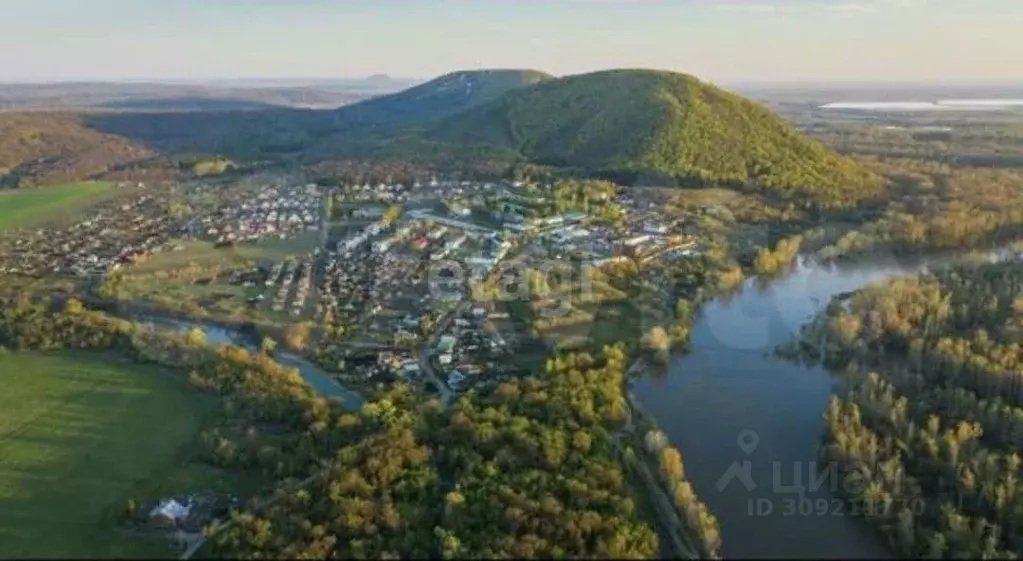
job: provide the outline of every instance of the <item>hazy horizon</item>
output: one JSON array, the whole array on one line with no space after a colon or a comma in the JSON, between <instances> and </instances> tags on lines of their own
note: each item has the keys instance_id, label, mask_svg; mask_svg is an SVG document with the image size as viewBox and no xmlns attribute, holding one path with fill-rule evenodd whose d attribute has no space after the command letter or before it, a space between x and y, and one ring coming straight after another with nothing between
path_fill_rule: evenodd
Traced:
<instances>
[{"instance_id":1,"label":"hazy horizon","mask_svg":"<svg viewBox=\"0 0 1023 561\"><path fill-rule=\"evenodd\" d=\"M214 80L352 80L380 74L421 81L450 71L489 68L535 68L560 76L610 68L655 68L685 72L719 84L1003 84L1023 82L1023 42L1017 39L1023 26L1023 4L1016 0L726 0L383 0L370 2L310 0L278 5L239 0L158 2L154 0L40 0L8 6L0 23L0 82L200 82Z\"/></svg>"},{"instance_id":2,"label":"hazy horizon","mask_svg":"<svg viewBox=\"0 0 1023 561\"><path fill-rule=\"evenodd\" d=\"M437 75L413 77L409 76L376 75L368 76L322 76L296 77L268 75L263 76L215 77L189 78L185 77L132 77L128 78L108 77L64 77L51 79L41 78L0 78L0 85L108 84L224 85L261 82L276 85L310 86L346 82L356 82L385 77L395 82L422 83L447 73ZM949 87L964 88L1005 87L1023 87L1023 78L998 81L986 80L920 80L916 81L882 80L834 80L830 81L784 80L706 80L724 85L769 88L776 87L807 89L896 87ZM448 72L458 72L463 69L453 69ZM609 70L620 69L616 67L599 70ZM684 72L678 69L660 69ZM490 68L472 69L473 70L487 70ZM561 77L572 74L553 75ZM529 70L543 70L537 67Z\"/></svg>"},{"instance_id":3,"label":"hazy horizon","mask_svg":"<svg viewBox=\"0 0 1023 561\"><path fill-rule=\"evenodd\" d=\"M314 76L306 77L274 76L209 77L198 78L158 77L105 78L101 77L61 78L50 79L40 78L0 78L0 86L48 86L102 84L107 85L142 85L245 87L325 87L364 83L380 78L385 78L397 85L413 85L427 82L449 72L458 72L464 69L453 69L441 74L430 76L394 76L381 74L365 76ZM744 89L822 91L835 90L872 92L882 87L888 90L937 88L988 91L992 88L1002 88L1023 89L1023 79L963 81L937 80L926 81L872 80L847 80L819 81L795 80L784 81L774 80L710 80L705 77L699 77L707 81L724 87ZM563 77L571 74L552 75ZM613 70L617 68L608 68L603 70Z\"/></svg>"}]
</instances>

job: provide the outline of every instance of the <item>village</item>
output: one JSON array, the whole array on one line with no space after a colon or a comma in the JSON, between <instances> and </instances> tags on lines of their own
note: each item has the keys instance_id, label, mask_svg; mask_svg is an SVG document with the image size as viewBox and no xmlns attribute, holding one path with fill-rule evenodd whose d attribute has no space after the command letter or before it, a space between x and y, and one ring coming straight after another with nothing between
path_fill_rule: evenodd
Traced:
<instances>
[{"instance_id":1,"label":"village","mask_svg":"<svg viewBox=\"0 0 1023 561\"><path fill-rule=\"evenodd\" d=\"M49 274L83 276L100 276L163 252L180 251L182 241L194 238L222 245L273 237L282 239L318 229L322 200L314 185L283 187L271 184L258 189L217 189L218 197L213 203L205 201L203 185L193 186L187 193L164 186L149 187L141 184L118 186L121 196L97 205L70 223L66 221L45 227L20 231L0 240L0 273L31 275Z\"/></svg>"},{"instance_id":2,"label":"village","mask_svg":"<svg viewBox=\"0 0 1023 561\"><path fill-rule=\"evenodd\" d=\"M5 239L0 261L4 272L25 274L60 273L101 278L117 272L127 279L146 279L156 291L203 309L205 318L217 320L217 313L230 308L217 299L231 299L247 320L284 326L307 322L315 334L302 351L345 384L382 387L403 379L449 396L518 372L515 361L506 359L525 336L516 326L506 302L487 294L484 286L528 281L510 269L547 271L552 263L594 271L618 261L689 257L699 250L681 221L666 219L655 204L600 192L580 206L577 194L569 203L549 185L527 186L520 182L482 183L433 179L411 185L364 185L328 188L285 177L246 182L236 187L200 184L178 189L126 186L124 196L96 207L75 222L24 231Z\"/></svg>"},{"instance_id":3,"label":"village","mask_svg":"<svg viewBox=\"0 0 1023 561\"><path fill-rule=\"evenodd\" d=\"M76 222L55 227L31 229L3 238L0 253L0 273L31 276L54 275L102 275L154 252L173 250L174 246L167 243L180 232L180 226L167 212L170 198L157 192L134 189L131 195L106 202Z\"/></svg>"},{"instance_id":4,"label":"village","mask_svg":"<svg viewBox=\"0 0 1023 561\"><path fill-rule=\"evenodd\" d=\"M225 190L221 200L211 212L192 217L188 224L189 231L197 237L208 239L220 244L258 240L262 238L275 236L281 239L308 231L314 232L319 231L323 200L319 187L312 184L302 185L282 183L266 185L256 190Z\"/></svg>"},{"instance_id":5,"label":"village","mask_svg":"<svg viewBox=\"0 0 1023 561\"><path fill-rule=\"evenodd\" d=\"M396 201L410 200L410 191L381 185L375 188L365 185L342 191L334 212L346 219L332 224L320 282L317 312L329 340L318 350L322 365L338 372L344 382L384 384L407 379L449 396L520 372L515 361L506 358L515 352L510 342L523 338L513 326L504 302L482 294L481 287L489 282L508 282L510 269L539 269L555 261L593 270L626 259L683 258L695 255L700 249L681 231L682 223L665 220L656 209L628 198L616 199L623 218L615 225L582 211L553 212L543 194L524 193L520 184L439 184L433 185L449 196L432 198L432 204L407 205L400 217L387 216ZM422 192L411 191L427 201Z\"/></svg>"}]
</instances>

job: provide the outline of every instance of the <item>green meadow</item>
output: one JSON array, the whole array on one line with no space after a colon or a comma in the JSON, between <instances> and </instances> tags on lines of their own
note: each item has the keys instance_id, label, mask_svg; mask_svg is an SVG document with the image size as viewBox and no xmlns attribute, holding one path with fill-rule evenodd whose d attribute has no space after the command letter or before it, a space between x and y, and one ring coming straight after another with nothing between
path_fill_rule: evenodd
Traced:
<instances>
[{"instance_id":1,"label":"green meadow","mask_svg":"<svg viewBox=\"0 0 1023 561\"><path fill-rule=\"evenodd\" d=\"M81 205L110 191L113 187L113 183L101 182L88 182L29 189L20 189L0 192L0 231L27 225L73 210Z\"/></svg>"},{"instance_id":2,"label":"green meadow","mask_svg":"<svg viewBox=\"0 0 1023 561\"><path fill-rule=\"evenodd\" d=\"M3 557L89 557L174 556L170 542L164 538L138 535L118 530L117 517L129 499L152 500L167 492L183 491L198 485L208 488L217 475L204 472L192 461L199 431L214 413L209 400L189 387L183 375L155 367L137 365L100 354L76 353L45 354L0 354L0 504L0 549Z\"/></svg>"}]
</instances>

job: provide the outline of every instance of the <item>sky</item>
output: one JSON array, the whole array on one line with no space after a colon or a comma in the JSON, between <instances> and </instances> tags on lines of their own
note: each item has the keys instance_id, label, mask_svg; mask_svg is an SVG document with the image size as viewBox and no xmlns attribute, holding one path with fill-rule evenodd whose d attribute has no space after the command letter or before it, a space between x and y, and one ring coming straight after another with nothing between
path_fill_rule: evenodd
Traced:
<instances>
[{"instance_id":1,"label":"sky","mask_svg":"<svg viewBox=\"0 0 1023 561\"><path fill-rule=\"evenodd\" d=\"M681 71L721 83L760 82L1023 82L1023 0L46 0L0 0L0 81L44 81L69 80L357 77L378 74L423 79L455 70L487 68L533 68L560 75L610 68L641 67Z\"/></svg>"}]
</instances>

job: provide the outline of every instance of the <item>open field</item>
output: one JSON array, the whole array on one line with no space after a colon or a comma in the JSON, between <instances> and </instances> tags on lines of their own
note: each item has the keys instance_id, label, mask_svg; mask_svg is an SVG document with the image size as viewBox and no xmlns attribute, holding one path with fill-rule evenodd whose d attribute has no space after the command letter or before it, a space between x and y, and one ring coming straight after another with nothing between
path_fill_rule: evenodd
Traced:
<instances>
[{"instance_id":1,"label":"open field","mask_svg":"<svg viewBox=\"0 0 1023 561\"><path fill-rule=\"evenodd\" d=\"M270 301L254 308L248 305L248 299L266 291L262 283L257 286L246 287L226 282L230 274L251 272L258 263L264 266L308 255L316 249L319 243L318 232L306 232L287 239L265 239L254 243L248 242L229 247L215 248L211 242L195 240L181 241L181 250L161 252L124 270L119 299L154 304L164 309L187 313L191 315L231 322L291 323L294 319L286 313L278 314L270 310Z\"/></svg>"},{"instance_id":2,"label":"open field","mask_svg":"<svg viewBox=\"0 0 1023 561\"><path fill-rule=\"evenodd\" d=\"M0 231L23 226L72 210L83 203L106 193L113 187L112 183L90 182L31 189L23 189L0 193Z\"/></svg>"},{"instance_id":3,"label":"open field","mask_svg":"<svg viewBox=\"0 0 1023 561\"><path fill-rule=\"evenodd\" d=\"M286 239L266 239L255 242L248 242L237 244L231 247L215 248L211 242L192 240L181 242L184 249L177 251L165 252L156 254L144 262L135 265L130 269L132 273L146 273L183 268L193 265L200 267L216 267L224 269L234 266L243 267L252 262L278 262L290 257L296 257L308 254L317 248L319 241L319 232L308 231Z\"/></svg>"},{"instance_id":4,"label":"open field","mask_svg":"<svg viewBox=\"0 0 1023 561\"><path fill-rule=\"evenodd\" d=\"M211 476L189 464L189 455L199 430L212 413L208 399L191 391L183 377L152 367L120 362L97 354L74 353L49 355L11 354L0 356L0 377L4 388L0 395L0 540L3 557L49 557L164 556L173 554L169 542L159 537L140 536L116 531L116 517L129 497L141 501L202 482L208 487Z\"/></svg>"}]
</instances>

